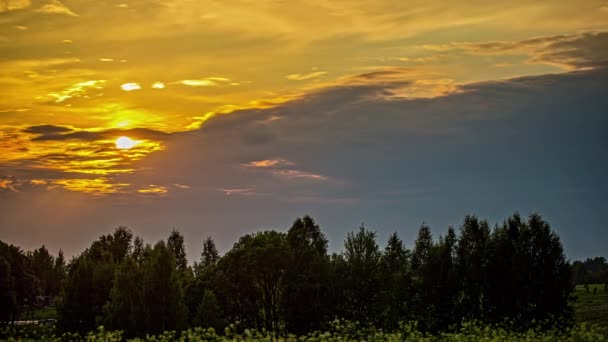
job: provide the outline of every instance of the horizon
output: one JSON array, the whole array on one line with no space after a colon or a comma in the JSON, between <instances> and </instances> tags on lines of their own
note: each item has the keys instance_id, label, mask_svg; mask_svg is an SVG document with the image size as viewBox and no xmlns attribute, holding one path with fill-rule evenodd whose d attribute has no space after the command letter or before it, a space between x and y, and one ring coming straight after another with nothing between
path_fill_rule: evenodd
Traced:
<instances>
[{"instance_id":1,"label":"horizon","mask_svg":"<svg viewBox=\"0 0 608 342\"><path fill-rule=\"evenodd\" d=\"M604 1L490 4L476 1L445 6L440 0L408 3L351 1L337 3L315 0L292 3L277 1L229 1L201 3L185 0L78 1L74 0L5 0L0 7L0 240L31 250L44 245L55 255L61 248L68 257L79 255L96 238L124 225L150 243L167 238L174 227L185 236L188 261L198 260L205 237L212 237L223 254L244 234L271 229L285 232L296 218L311 215L329 239L329 251L340 252L347 234L362 225L378 234L378 243L383 247L389 234L396 232L410 249L422 222L430 225L435 240L451 226L459 228L466 214L476 215L494 225L516 212L524 217L538 212L559 236L570 261L607 255L608 231L603 214L608 208L608 133L608 4Z\"/></svg>"}]
</instances>

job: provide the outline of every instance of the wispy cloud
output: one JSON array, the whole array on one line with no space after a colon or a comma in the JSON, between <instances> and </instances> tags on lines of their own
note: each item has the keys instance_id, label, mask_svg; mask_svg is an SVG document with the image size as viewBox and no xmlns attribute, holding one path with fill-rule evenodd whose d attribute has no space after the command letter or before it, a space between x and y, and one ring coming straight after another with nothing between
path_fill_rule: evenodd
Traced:
<instances>
[{"instance_id":1,"label":"wispy cloud","mask_svg":"<svg viewBox=\"0 0 608 342\"><path fill-rule=\"evenodd\" d=\"M192 87L207 87L216 86L224 84L229 84L233 83L230 79L222 77L209 77L201 79L189 79L181 80L176 83Z\"/></svg>"},{"instance_id":2,"label":"wispy cloud","mask_svg":"<svg viewBox=\"0 0 608 342\"><path fill-rule=\"evenodd\" d=\"M3 0L0 4L0 13L10 11L22 9L29 7L31 4L30 0Z\"/></svg>"},{"instance_id":3,"label":"wispy cloud","mask_svg":"<svg viewBox=\"0 0 608 342\"><path fill-rule=\"evenodd\" d=\"M295 163L289 160L282 158L274 158L270 159L266 159L248 162L240 165L243 167L251 169L257 169L271 174L287 180L304 180L323 181L327 181L329 177L322 175L294 169Z\"/></svg>"},{"instance_id":4,"label":"wispy cloud","mask_svg":"<svg viewBox=\"0 0 608 342\"><path fill-rule=\"evenodd\" d=\"M276 158L274 159L269 159L254 161L242 164L242 166L253 168L273 168L287 166L292 166L295 164L294 163L286 159L280 158Z\"/></svg>"},{"instance_id":5,"label":"wispy cloud","mask_svg":"<svg viewBox=\"0 0 608 342\"><path fill-rule=\"evenodd\" d=\"M305 74L295 73L297 74L291 74L286 76L286 79L290 80L299 81L312 79L320 77L325 75L328 72L320 71L315 71L317 72L313 72Z\"/></svg>"},{"instance_id":6,"label":"wispy cloud","mask_svg":"<svg viewBox=\"0 0 608 342\"><path fill-rule=\"evenodd\" d=\"M318 174L297 170L273 170L272 173L277 176L285 178L291 180L302 180L323 181L328 181L329 177Z\"/></svg>"},{"instance_id":7,"label":"wispy cloud","mask_svg":"<svg viewBox=\"0 0 608 342\"><path fill-rule=\"evenodd\" d=\"M541 36L518 41L493 41L477 43L465 42L458 42L446 44L419 46L423 49L442 52L459 50L470 54L483 55L511 55L516 54L529 55L529 63L535 63L555 65L568 69L584 68L606 63L608 59L607 49L601 48L608 44L608 31L592 31L580 33L549 36Z\"/></svg>"},{"instance_id":8,"label":"wispy cloud","mask_svg":"<svg viewBox=\"0 0 608 342\"><path fill-rule=\"evenodd\" d=\"M119 192L123 188L127 187L130 184L112 182L107 178L95 178L91 179L87 178L69 178L64 179L57 179L46 183L49 189L60 187L71 191L89 193L95 195L102 195L115 193ZM37 184L44 184L40 180Z\"/></svg>"},{"instance_id":9,"label":"wispy cloud","mask_svg":"<svg viewBox=\"0 0 608 342\"><path fill-rule=\"evenodd\" d=\"M218 189L223 193L228 196L232 195L251 196L255 195L255 191L254 193L255 188L253 187L249 187L245 188L226 188Z\"/></svg>"},{"instance_id":10,"label":"wispy cloud","mask_svg":"<svg viewBox=\"0 0 608 342\"><path fill-rule=\"evenodd\" d=\"M57 0L50 0L35 11L37 12L47 14L59 14L71 16L79 16L61 2Z\"/></svg>"},{"instance_id":11,"label":"wispy cloud","mask_svg":"<svg viewBox=\"0 0 608 342\"><path fill-rule=\"evenodd\" d=\"M10 179L0 179L0 189L3 190L9 190L14 192L18 192L15 187L14 180Z\"/></svg>"},{"instance_id":12,"label":"wispy cloud","mask_svg":"<svg viewBox=\"0 0 608 342\"><path fill-rule=\"evenodd\" d=\"M153 195L160 196L164 195L168 193L168 189L164 186L157 185L153 184L148 185L148 186L138 189L137 192L144 195Z\"/></svg>"},{"instance_id":13,"label":"wispy cloud","mask_svg":"<svg viewBox=\"0 0 608 342\"><path fill-rule=\"evenodd\" d=\"M70 99L86 96L87 91L91 89L103 89L106 82L105 80L88 80L90 81L80 82L74 84L68 88L57 92L52 92L47 95L52 98L57 103L63 102Z\"/></svg>"}]
</instances>

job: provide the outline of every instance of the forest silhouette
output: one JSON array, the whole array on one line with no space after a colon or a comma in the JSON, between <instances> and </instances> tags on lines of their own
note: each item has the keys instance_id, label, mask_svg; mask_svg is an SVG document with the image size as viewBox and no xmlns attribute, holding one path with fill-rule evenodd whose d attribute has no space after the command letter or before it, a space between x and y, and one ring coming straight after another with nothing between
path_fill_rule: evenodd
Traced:
<instances>
[{"instance_id":1,"label":"forest silhouette","mask_svg":"<svg viewBox=\"0 0 608 342\"><path fill-rule=\"evenodd\" d=\"M532 213L526 220L516 213L492 228L488 222L475 216L466 216L459 230L450 227L444 235L434 238L429 227L422 224L410 249L395 233L390 236L384 248L379 246L375 232L362 227L348 234L341 253L328 254L328 241L319 226L309 215L296 219L286 233L270 230L244 235L221 257L211 237L204 240L200 259L190 266L186 257L184 237L174 229L167 240L148 245L124 226L110 234L101 236L79 255L67 262L61 252L54 258L45 247L26 253L18 247L0 242L0 323L15 320L39 300L53 299L58 313L58 327L61 331L88 332L101 325L113 330L122 330L127 338L198 326L215 328L219 332L235 321L242 327L275 332L300 334L325 329L333 319L344 319L386 331L396 330L400 323L416 321L420 331L434 332L450 330L469 320L495 324L509 322L514 328L523 330L541 321L553 326L566 326L573 321L573 290L576 283L607 282L608 265L603 257L571 264L566 259L560 239L541 216Z\"/></svg>"}]
</instances>

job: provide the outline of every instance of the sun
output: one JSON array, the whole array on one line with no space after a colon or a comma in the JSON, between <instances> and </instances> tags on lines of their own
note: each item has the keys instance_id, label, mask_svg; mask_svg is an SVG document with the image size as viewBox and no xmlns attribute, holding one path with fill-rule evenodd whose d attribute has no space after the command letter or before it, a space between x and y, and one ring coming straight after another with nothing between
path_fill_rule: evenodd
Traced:
<instances>
[{"instance_id":1,"label":"sun","mask_svg":"<svg viewBox=\"0 0 608 342\"><path fill-rule=\"evenodd\" d=\"M120 136L122 137L117 138L115 142L116 148L121 149L130 149L139 143L137 142L139 141L132 140L131 138L124 136Z\"/></svg>"}]
</instances>

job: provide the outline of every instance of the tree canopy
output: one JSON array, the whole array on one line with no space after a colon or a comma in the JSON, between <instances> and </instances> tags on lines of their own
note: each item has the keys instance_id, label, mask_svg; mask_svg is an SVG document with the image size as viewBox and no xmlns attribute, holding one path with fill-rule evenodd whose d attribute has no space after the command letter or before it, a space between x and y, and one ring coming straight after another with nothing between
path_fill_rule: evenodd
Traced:
<instances>
[{"instance_id":1,"label":"tree canopy","mask_svg":"<svg viewBox=\"0 0 608 342\"><path fill-rule=\"evenodd\" d=\"M565 257L560 239L539 215L534 214L525 219L516 213L492 229L488 222L475 216L466 216L458 230L451 228L435 239L429 226L423 224L410 248L396 233L390 235L384 247L379 246L375 231L362 226L356 231L348 234L341 253L328 254L328 241L318 224L309 215L296 219L286 232L270 230L243 235L225 255L220 255L211 236L204 240L200 260L190 266L186 258L184 238L178 230L173 230L167 238L150 246L125 227L119 227L111 234L102 236L66 265L63 254L53 257L45 247L26 253L17 247L0 242L0 320L8 321L16 318L23 307L41 295L56 297L60 328L65 330L86 332L100 325L124 331L125 336L136 336L197 326L210 327L221 330L230 323L239 322L240 326L282 333L290 332L299 334L327 328L331 320L343 318L391 331L397 329L401 321L417 321L420 329L433 332L447 330L466 320L501 322L508 318L524 327L533 321L551 319L565 324L572 319L572 294L573 284L606 279L606 262L604 258L589 259L571 266Z\"/></svg>"}]
</instances>

